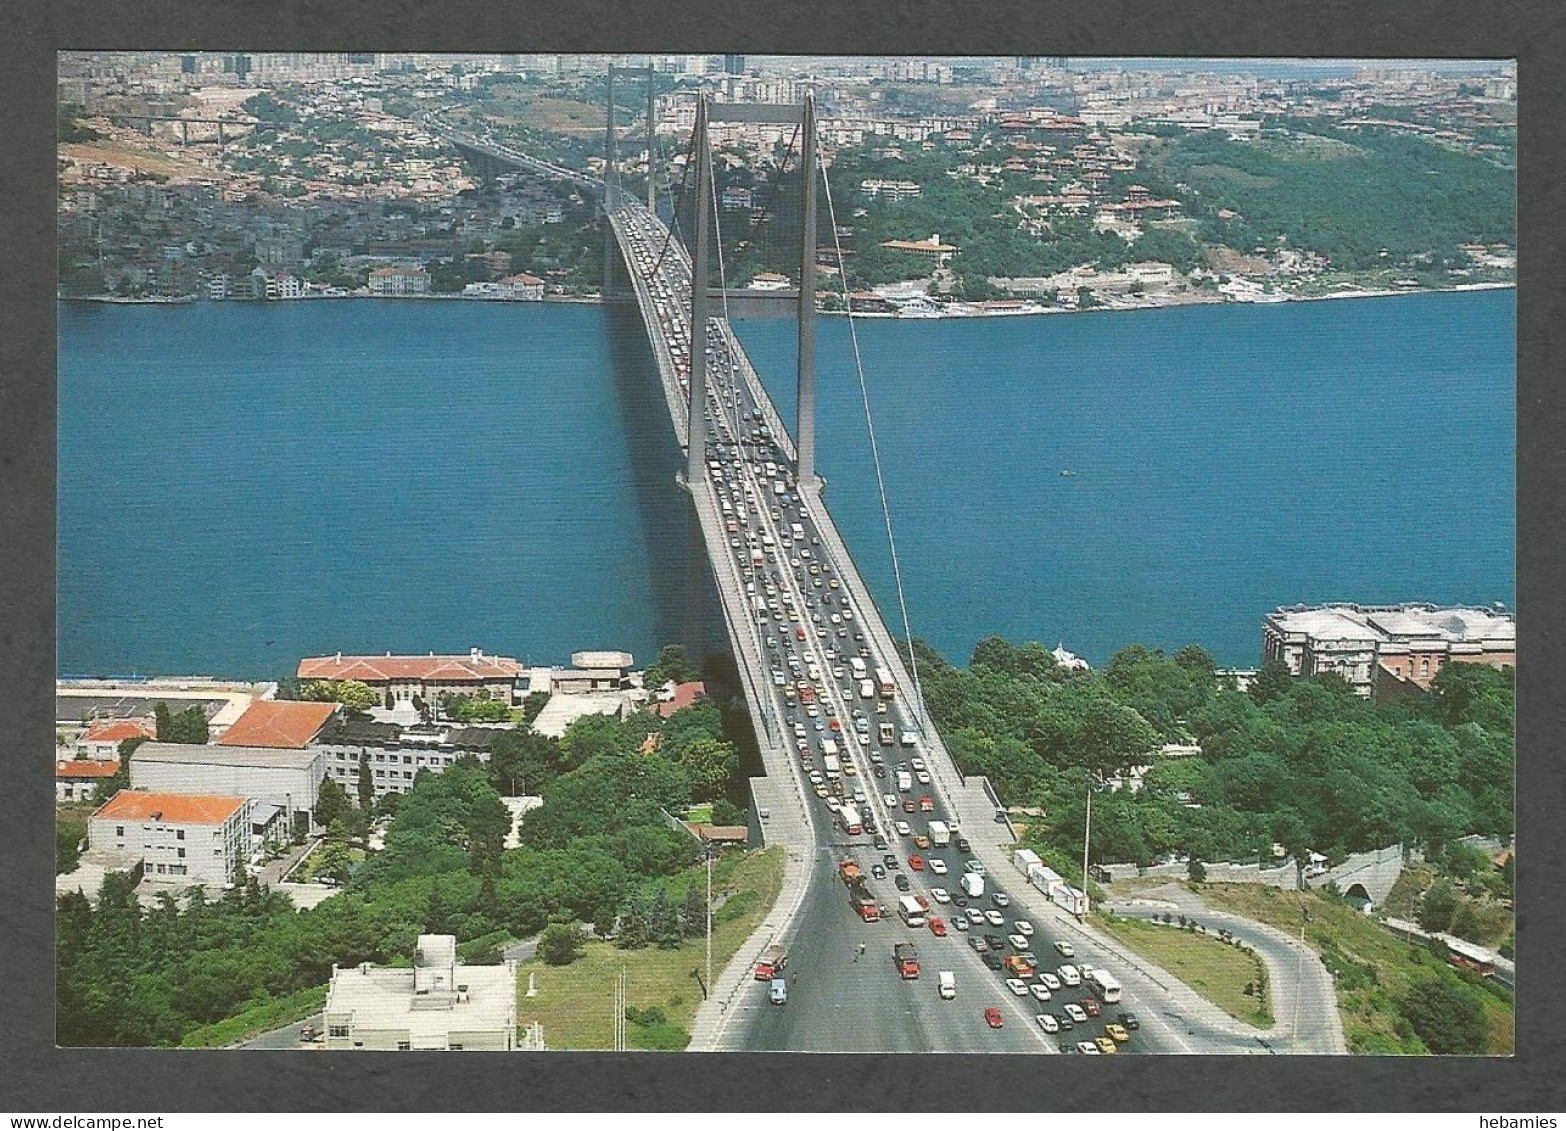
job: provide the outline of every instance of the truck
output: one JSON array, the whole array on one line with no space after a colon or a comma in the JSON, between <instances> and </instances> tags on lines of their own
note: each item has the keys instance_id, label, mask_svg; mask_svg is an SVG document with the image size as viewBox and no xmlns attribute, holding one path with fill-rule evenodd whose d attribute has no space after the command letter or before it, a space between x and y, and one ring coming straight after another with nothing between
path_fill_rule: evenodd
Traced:
<instances>
[{"instance_id":1,"label":"truck","mask_svg":"<svg viewBox=\"0 0 1566 1131\"><path fill-rule=\"evenodd\" d=\"M894 744L895 740L894 729L891 722L882 720L878 725L878 736L880 744L884 746L890 746Z\"/></svg>"},{"instance_id":2,"label":"truck","mask_svg":"<svg viewBox=\"0 0 1566 1131\"><path fill-rule=\"evenodd\" d=\"M896 685L889 671L884 666L877 666L874 670L875 680L879 688L880 694L884 697L890 698L895 694Z\"/></svg>"},{"instance_id":3,"label":"truck","mask_svg":"<svg viewBox=\"0 0 1566 1131\"><path fill-rule=\"evenodd\" d=\"M856 656L850 659L850 665L853 675L856 680L861 680L866 678L867 670L865 662L863 658Z\"/></svg>"},{"instance_id":4,"label":"truck","mask_svg":"<svg viewBox=\"0 0 1566 1131\"><path fill-rule=\"evenodd\" d=\"M910 895L902 895L897 902L898 915L908 927L915 929L924 927L926 922L925 909L916 898Z\"/></svg>"},{"instance_id":5,"label":"truck","mask_svg":"<svg viewBox=\"0 0 1566 1131\"><path fill-rule=\"evenodd\" d=\"M765 948L755 967L754 978L758 981L773 981L787 966L787 950L781 943L773 943Z\"/></svg>"},{"instance_id":6,"label":"truck","mask_svg":"<svg viewBox=\"0 0 1566 1131\"><path fill-rule=\"evenodd\" d=\"M864 881L864 873L856 862L852 860L843 860L838 867L839 877L847 887L852 888Z\"/></svg>"},{"instance_id":7,"label":"truck","mask_svg":"<svg viewBox=\"0 0 1566 1131\"><path fill-rule=\"evenodd\" d=\"M910 943L898 943L893 946L894 963L901 977L905 980L913 980L918 978L920 974L920 967L916 947Z\"/></svg>"},{"instance_id":8,"label":"truck","mask_svg":"<svg viewBox=\"0 0 1566 1131\"><path fill-rule=\"evenodd\" d=\"M932 845L939 848L944 848L949 844L951 835L949 827L944 821L932 820L928 824L928 835Z\"/></svg>"},{"instance_id":9,"label":"truck","mask_svg":"<svg viewBox=\"0 0 1566 1131\"><path fill-rule=\"evenodd\" d=\"M801 523L792 523L790 529L792 537L795 542L802 542L805 538L805 533Z\"/></svg>"},{"instance_id":10,"label":"truck","mask_svg":"<svg viewBox=\"0 0 1566 1131\"><path fill-rule=\"evenodd\" d=\"M938 985L939 995L942 999L951 1000L956 997L955 976L953 971L945 970L938 973Z\"/></svg>"},{"instance_id":11,"label":"truck","mask_svg":"<svg viewBox=\"0 0 1566 1131\"><path fill-rule=\"evenodd\" d=\"M1122 996L1122 986L1112 973L1102 968L1090 968L1082 971L1086 983L1099 997L1106 1004L1118 1003Z\"/></svg>"},{"instance_id":12,"label":"truck","mask_svg":"<svg viewBox=\"0 0 1566 1131\"><path fill-rule=\"evenodd\" d=\"M961 876L960 885L970 899L982 898L984 892L984 880L982 876L972 872L966 872Z\"/></svg>"},{"instance_id":13,"label":"truck","mask_svg":"<svg viewBox=\"0 0 1566 1131\"><path fill-rule=\"evenodd\" d=\"M823 771L828 778L838 778L841 774L841 763L835 752L826 752L827 743L823 743Z\"/></svg>"},{"instance_id":14,"label":"truck","mask_svg":"<svg viewBox=\"0 0 1566 1131\"><path fill-rule=\"evenodd\" d=\"M863 882L859 881L849 887L849 897L851 905L863 922L878 922L880 918L879 905Z\"/></svg>"},{"instance_id":15,"label":"truck","mask_svg":"<svg viewBox=\"0 0 1566 1131\"><path fill-rule=\"evenodd\" d=\"M858 690L860 698L868 700L875 698L875 686L872 680L867 678L859 681L858 686Z\"/></svg>"},{"instance_id":16,"label":"truck","mask_svg":"<svg viewBox=\"0 0 1566 1131\"><path fill-rule=\"evenodd\" d=\"M897 787L900 792L908 792L912 787L912 775L907 771L898 771L896 778Z\"/></svg>"},{"instance_id":17,"label":"truck","mask_svg":"<svg viewBox=\"0 0 1566 1131\"><path fill-rule=\"evenodd\" d=\"M845 833L850 836L857 836L863 834L863 824L862 819L856 806L851 804L844 804L839 810L838 817Z\"/></svg>"},{"instance_id":18,"label":"truck","mask_svg":"<svg viewBox=\"0 0 1566 1131\"><path fill-rule=\"evenodd\" d=\"M914 731L908 730L903 730L900 736L900 744L904 747L912 747L916 745L917 741L917 735Z\"/></svg>"}]
</instances>

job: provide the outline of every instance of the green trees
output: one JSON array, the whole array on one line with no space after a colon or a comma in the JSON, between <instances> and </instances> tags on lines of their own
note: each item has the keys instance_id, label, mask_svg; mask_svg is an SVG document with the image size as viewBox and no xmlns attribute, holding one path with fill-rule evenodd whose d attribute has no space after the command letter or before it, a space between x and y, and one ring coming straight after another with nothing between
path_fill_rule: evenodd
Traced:
<instances>
[{"instance_id":1,"label":"green trees","mask_svg":"<svg viewBox=\"0 0 1566 1131\"><path fill-rule=\"evenodd\" d=\"M298 685L299 698L310 701L337 702L354 711L365 711L382 703L381 695L361 681L348 680L342 681L318 680L308 680Z\"/></svg>"},{"instance_id":2,"label":"green trees","mask_svg":"<svg viewBox=\"0 0 1566 1131\"><path fill-rule=\"evenodd\" d=\"M644 685L650 689L658 687L669 681L680 683L688 682L696 678L696 673L689 662L685 645L671 644L662 648L653 664L649 665L644 673Z\"/></svg>"},{"instance_id":3,"label":"green trees","mask_svg":"<svg viewBox=\"0 0 1566 1131\"><path fill-rule=\"evenodd\" d=\"M549 692L535 691L525 696L522 705L522 723L530 726L542 711L550 697Z\"/></svg>"},{"instance_id":4,"label":"green trees","mask_svg":"<svg viewBox=\"0 0 1566 1131\"><path fill-rule=\"evenodd\" d=\"M136 750L149 739L141 736L122 740L118 745L117 750L120 764L115 774L101 782L95 787L92 799L93 805L103 805L119 791L130 787L130 762Z\"/></svg>"},{"instance_id":5,"label":"green trees","mask_svg":"<svg viewBox=\"0 0 1566 1131\"><path fill-rule=\"evenodd\" d=\"M1429 1051L1436 1054L1479 1055L1488 1051L1489 1028L1479 996L1448 974L1423 979L1410 986L1398 1002L1399 1010Z\"/></svg>"},{"instance_id":6,"label":"green trees","mask_svg":"<svg viewBox=\"0 0 1566 1131\"><path fill-rule=\"evenodd\" d=\"M585 937L579 925L574 923L554 923L544 929L539 939L538 952L545 964L559 966L568 965L581 957Z\"/></svg>"},{"instance_id":7,"label":"green trees","mask_svg":"<svg viewBox=\"0 0 1566 1131\"><path fill-rule=\"evenodd\" d=\"M358 766L356 787L359 810L367 815L372 809L375 798L375 792L372 771L367 750L361 750Z\"/></svg>"},{"instance_id":8,"label":"green trees","mask_svg":"<svg viewBox=\"0 0 1566 1131\"><path fill-rule=\"evenodd\" d=\"M190 707L176 715L172 714L166 704L160 701L155 705L156 738L157 742L188 744L207 744L211 738L205 713L199 705Z\"/></svg>"},{"instance_id":9,"label":"green trees","mask_svg":"<svg viewBox=\"0 0 1566 1131\"><path fill-rule=\"evenodd\" d=\"M714 739L702 738L684 745L679 755L678 763L689 783L692 797L697 800L710 800L721 796L738 766L738 756L732 744Z\"/></svg>"},{"instance_id":10,"label":"green trees","mask_svg":"<svg viewBox=\"0 0 1566 1131\"><path fill-rule=\"evenodd\" d=\"M1451 883L1444 879L1436 881L1425 893L1420 903L1418 914L1420 925L1426 930L1434 933L1447 931L1451 926L1457 907L1457 899Z\"/></svg>"},{"instance_id":11,"label":"green trees","mask_svg":"<svg viewBox=\"0 0 1566 1131\"><path fill-rule=\"evenodd\" d=\"M441 697L441 709L452 720L462 722L501 722L510 720L510 709L504 702L487 698L458 694Z\"/></svg>"},{"instance_id":12,"label":"green trees","mask_svg":"<svg viewBox=\"0 0 1566 1131\"><path fill-rule=\"evenodd\" d=\"M328 773L323 778L318 794L314 814L316 823L323 827L329 827L336 822L349 820L353 811L353 806L345 791Z\"/></svg>"}]
</instances>

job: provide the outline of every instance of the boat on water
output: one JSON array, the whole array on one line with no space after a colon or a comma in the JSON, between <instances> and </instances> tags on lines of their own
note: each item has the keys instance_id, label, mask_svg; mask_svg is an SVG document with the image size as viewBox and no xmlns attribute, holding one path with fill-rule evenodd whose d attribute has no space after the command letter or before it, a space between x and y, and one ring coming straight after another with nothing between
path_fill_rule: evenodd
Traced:
<instances>
[{"instance_id":1,"label":"boat on water","mask_svg":"<svg viewBox=\"0 0 1566 1131\"><path fill-rule=\"evenodd\" d=\"M192 295L170 296L128 296L98 295L96 296L82 296L82 301L121 305L180 305L191 304L197 301L196 296Z\"/></svg>"},{"instance_id":2,"label":"boat on water","mask_svg":"<svg viewBox=\"0 0 1566 1131\"><path fill-rule=\"evenodd\" d=\"M1073 470L1067 469L1062 469L1059 473L1060 477L1065 478L1075 477L1077 473Z\"/></svg>"}]
</instances>

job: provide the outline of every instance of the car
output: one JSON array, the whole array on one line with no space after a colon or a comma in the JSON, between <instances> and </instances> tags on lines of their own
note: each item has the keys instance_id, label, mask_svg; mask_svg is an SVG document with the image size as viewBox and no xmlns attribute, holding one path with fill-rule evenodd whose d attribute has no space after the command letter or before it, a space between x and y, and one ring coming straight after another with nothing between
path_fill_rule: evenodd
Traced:
<instances>
[{"instance_id":1,"label":"car","mask_svg":"<svg viewBox=\"0 0 1566 1131\"><path fill-rule=\"evenodd\" d=\"M912 799L903 801L901 807L903 811L908 814L913 814L916 810L916 806L914 801Z\"/></svg>"},{"instance_id":2,"label":"car","mask_svg":"<svg viewBox=\"0 0 1566 1131\"><path fill-rule=\"evenodd\" d=\"M1027 996L1028 994L1026 983L1020 979L1016 978L1009 978L1004 981L1007 987L1015 996Z\"/></svg>"},{"instance_id":3,"label":"car","mask_svg":"<svg viewBox=\"0 0 1566 1131\"><path fill-rule=\"evenodd\" d=\"M958 852L966 855L971 852L971 845L967 837L959 836L955 838L955 844Z\"/></svg>"},{"instance_id":4,"label":"car","mask_svg":"<svg viewBox=\"0 0 1566 1131\"><path fill-rule=\"evenodd\" d=\"M885 867L878 863L872 865L871 869L871 873L874 878L881 879L885 879L887 874Z\"/></svg>"},{"instance_id":5,"label":"car","mask_svg":"<svg viewBox=\"0 0 1566 1131\"><path fill-rule=\"evenodd\" d=\"M900 872L894 877L894 883L897 889L901 892L908 893L911 888L911 884L906 875Z\"/></svg>"},{"instance_id":6,"label":"car","mask_svg":"<svg viewBox=\"0 0 1566 1131\"><path fill-rule=\"evenodd\" d=\"M874 776L879 779L885 779L887 775L887 772L884 765L874 765L873 770Z\"/></svg>"},{"instance_id":7,"label":"car","mask_svg":"<svg viewBox=\"0 0 1566 1131\"><path fill-rule=\"evenodd\" d=\"M1140 1023L1135 1013L1129 1012L1120 1012L1118 1015L1118 1022L1127 1030L1134 1031L1140 1028Z\"/></svg>"},{"instance_id":8,"label":"car","mask_svg":"<svg viewBox=\"0 0 1566 1131\"><path fill-rule=\"evenodd\" d=\"M908 837L912 835L912 831L910 825L905 821L900 820L894 823L894 829L899 836Z\"/></svg>"},{"instance_id":9,"label":"car","mask_svg":"<svg viewBox=\"0 0 1566 1131\"><path fill-rule=\"evenodd\" d=\"M1105 1030L1106 1034L1114 1041L1118 1043L1128 1042L1130 1039L1130 1034L1121 1024L1111 1023L1106 1025Z\"/></svg>"},{"instance_id":10,"label":"car","mask_svg":"<svg viewBox=\"0 0 1566 1131\"><path fill-rule=\"evenodd\" d=\"M1055 950L1060 956L1068 958L1074 957L1075 953L1073 945L1068 942L1056 942L1053 944Z\"/></svg>"},{"instance_id":11,"label":"car","mask_svg":"<svg viewBox=\"0 0 1566 1131\"><path fill-rule=\"evenodd\" d=\"M914 871L924 871L925 863L922 857L918 855L911 855L908 859L909 868Z\"/></svg>"},{"instance_id":12,"label":"car","mask_svg":"<svg viewBox=\"0 0 1566 1131\"><path fill-rule=\"evenodd\" d=\"M947 875L949 870L945 862L937 857L931 857L928 862L931 871L936 874L941 875Z\"/></svg>"},{"instance_id":13,"label":"car","mask_svg":"<svg viewBox=\"0 0 1566 1131\"><path fill-rule=\"evenodd\" d=\"M824 783L817 783L814 787L814 791L818 797L825 798L829 796L829 792Z\"/></svg>"},{"instance_id":14,"label":"car","mask_svg":"<svg viewBox=\"0 0 1566 1131\"><path fill-rule=\"evenodd\" d=\"M1062 1054L1074 1054L1078 1052L1074 1044L1066 1041L1062 1041L1057 1044L1058 1051Z\"/></svg>"},{"instance_id":15,"label":"car","mask_svg":"<svg viewBox=\"0 0 1566 1131\"><path fill-rule=\"evenodd\" d=\"M970 946L976 954L984 954L989 950L988 945L983 936L977 933L971 933L968 940Z\"/></svg>"},{"instance_id":16,"label":"car","mask_svg":"<svg viewBox=\"0 0 1566 1131\"><path fill-rule=\"evenodd\" d=\"M930 813L934 811L934 799L927 795L920 798L918 804L920 811L926 813Z\"/></svg>"},{"instance_id":17,"label":"car","mask_svg":"<svg viewBox=\"0 0 1566 1131\"><path fill-rule=\"evenodd\" d=\"M927 835L923 834L916 834L913 839L916 847L923 849L927 849L932 845Z\"/></svg>"},{"instance_id":18,"label":"car","mask_svg":"<svg viewBox=\"0 0 1566 1131\"><path fill-rule=\"evenodd\" d=\"M986 869L982 862L978 860L970 860L965 863L964 867L967 872L981 876L986 874Z\"/></svg>"},{"instance_id":19,"label":"car","mask_svg":"<svg viewBox=\"0 0 1566 1131\"><path fill-rule=\"evenodd\" d=\"M896 809L899 804L898 798L895 794L887 793L882 795L883 804L890 809Z\"/></svg>"},{"instance_id":20,"label":"car","mask_svg":"<svg viewBox=\"0 0 1566 1131\"><path fill-rule=\"evenodd\" d=\"M961 916L953 916L950 922L952 927L958 931L967 932L970 928L966 919Z\"/></svg>"},{"instance_id":21,"label":"car","mask_svg":"<svg viewBox=\"0 0 1566 1131\"><path fill-rule=\"evenodd\" d=\"M1029 985L1030 992L1034 998L1041 1002L1052 1000L1052 995L1049 989L1041 983L1036 982Z\"/></svg>"},{"instance_id":22,"label":"car","mask_svg":"<svg viewBox=\"0 0 1566 1131\"><path fill-rule=\"evenodd\" d=\"M1057 968L1057 973L1065 986L1074 987L1081 985L1081 972L1074 966L1067 963Z\"/></svg>"},{"instance_id":23,"label":"car","mask_svg":"<svg viewBox=\"0 0 1566 1131\"><path fill-rule=\"evenodd\" d=\"M1004 963L1008 972L1017 977L1025 979L1034 975L1034 968L1018 955L1013 954L1006 957Z\"/></svg>"},{"instance_id":24,"label":"car","mask_svg":"<svg viewBox=\"0 0 1566 1131\"><path fill-rule=\"evenodd\" d=\"M1065 1013L1071 1018L1074 1023L1081 1024L1085 1024L1088 1020L1086 1012L1078 1005L1074 1003L1066 1003L1063 1007Z\"/></svg>"},{"instance_id":25,"label":"car","mask_svg":"<svg viewBox=\"0 0 1566 1131\"><path fill-rule=\"evenodd\" d=\"M990 1007L985 1009L983 1014L986 1025L993 1029L1001 1029L1004 1025L1003 1017L999 1009Z\"/></svg>"},{"instance_id":26,"label":"car","mask_svg":"<svg viewBox=\"0 0 1566 1131\"><path fill-rule=\"evenodd\" d=\"M1100 1053L1105 1054L1113 1054L1118 1052L1118 1048L1113 1040L1105 1035L1094 1039Z\"/></svg>"},{"instance_id":27,"label":"car","mask_svg":"<svg viewBox=\"0 0 1566 1131\"><path fill-rule=\"evenodd\" d=\"M1005 920L998 911L992 909L983 912L983 916L986 922L995 927L1003 927Z\"/></svg>"},{"instance_id":28,"label":"car","mask_svg":"<svg viewBox=\"0 0 1566 1131\"><path fill-rule=\"evenodd\" d=\"M900 867L897 855L888 852L883 855L882 862L888 869L894 870Z\"/></svg>"},{"instance_id":29,"label":"car","mask_svg":"<svg viewBox=\"0 0 1566 1131\"><path fill-rule=\"evenodd\" d=\"M1077 1043L1077 1048L1080 1053L1097 1055L1103 1052L1094 1041L1085 1040Z\"/></svg>"},{"instance_id":30,"label":"car","mask_svg":"<svg viewBox=\"0 0 1566 1131\"><path fill-rule=\"evenodd\" d=\"M976 926L981 925L986 921L983 912L977 909L970 908L966 910L966 916L971 923Z\"/></svg>"},{"instance_id":31,"label":"car","mask_svg":"<svg viewBox=\"0 0 1566 1131\"><path fill-rule=\"evenodd\" d=\"M1041 981L1052 991L1058 991L1062 988L1062 984L1059 979L1053 972L1045 971L1041 971L1038 976Z\"/></svg>"},{"instance_id":32,"label":"car","mask_svg":"<svg viewBox=\"0 0 1566 1131\"><path fill-rule=\"evenodd\" d=\"M1071 1020L1069 1016L1062 1012L1056 1016L1061 1032L1073 1031L1075 1023Z\"/></svg>"},{"instance_id":33,"label":"car","mask_svg":"<svg viewBox=\"0 0 1566 1131\"><path fill-rule=\"evenodd\" d=\"M1003 962L1002 958L995 950L991 949L981 957L986 967L992 970L997 970L1001 969Z\"/></svg>"},{"instance_id":34,"label":"car","mask_svg":"<svg viewBox=\"0 0 1566 1131\"><path fill-rule=\"evenodd\" d=\"M946 889L939 887L931 888L931 897L938 903L950 903L950 895ZM933 865L936 861L929 862Z\"/></svg>"},{"instance_id":35,"label":"car","mask_svg":"<svg viewBox=\"0 0 1566 1131\"><path fill-rule=\"evenodd\" d=\"M1017 933L1030 938L1034 933L1034 928L1030 921L1024 920L1016 920L1013 924L1013 928Z\"/></svg>"},{"instance_id":36,"label":"car","mask_svg":"<svg viewBox=\"0 0 1566 1131\"><path fill-rule=\"evenodd\" d=\"M1053 1034L1059 1032L1059 1025L1057 1020L1051 1015L1047 1013L1042 1013L1036 1016L1036 1022L1044 1032Z\"/></svg>"},{"instance_id":37,"label":"car","mask_svg":"<svg viewBox=\"0 0 1566 1131\"><path fill-rule=\"evenodd\" d=\"M1009 897L1005 892L997 891L991 894L991 901L994 907L1001 909L1007 908L1010 903Z\"/></svg>"},{"instance_id":38,"label":"car","mask_svg":"<svg viewBox=\"0 0 1566 1131\"><path fill-rule=\"evenodd\" d=\"M1102 1010L1099 1002L1094 997L1085 997L1081 1002L1082 1007L1089 1017L1097 1018L1102 1016Z\"/></svg>"},{"instance_id":39,"label":"car","mask_svg":"<svg viewBox=\"0 0 1566 1131\"><path fill-rule=\"evenodd\" d=\"M1007 937L1012 949L1020 953L1026 951L1029 945L1027 938L1019 934L1013 934Z\"/></svg>"},{"instance_id":40,"label":"car","mask_svg":"<svg viewBox=\"0 0 1566 1131\"><path fill-rule=\"evenodd\" d=\"M937 937L946 937L948 932L945 922L939 917L931 917L927 919L927 924L933 935Z\"/></svg>"},{"instance_id":41,"label":"car","mask_svg":"<svg viewBox=\"0 0 1566 1131\"><path fill-rule=\"evenodd\" d=\"M931 777L927 771L920 770L915 773L915 779L919 784L927 786L931 784Z\"/></svg>"}]
</instances>

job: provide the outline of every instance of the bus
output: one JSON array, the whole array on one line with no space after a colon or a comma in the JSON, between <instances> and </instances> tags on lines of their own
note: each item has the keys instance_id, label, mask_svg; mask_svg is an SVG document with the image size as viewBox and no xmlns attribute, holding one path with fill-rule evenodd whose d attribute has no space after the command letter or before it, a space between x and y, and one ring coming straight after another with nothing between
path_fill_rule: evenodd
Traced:
<instances>
[{"instance_id":1,"label":"bus","mask_svg":"<svg viewBox=\"0 0 1566 1131\"><path fill-rule=\"evenodd\" d=\"M1108 971L1098 967L1084 971L1087 986L1106 1004L1114 1004L1121 1000L1122 990L1121 983Z\"/></svg>"},{"instance_id":2,"label":"bus","mask_svg":"<svg viewBox=\"0 0 1566 1131\"><path fill-rule=\"evenodd\" d=\"M845 833L851 836L861 835L864 831L861 817L856 806L845 804L839 810L838 817Z\"/></svg>"},{"instance_id":3,"label":"bus","mask_svg":"<svg viewBox=\"0 0 1566 1131\"><path fill-rule=\"evenodd\" d=\"M896 690L895 682L887 669L881 666L877 666L874 671L875 679L879 687L880 694L884 697L890 697L894 695Z\"/></svg>"},{"instance_id":4,"label":"bus","mask_svg":"<svg viewBox=\"0 0 1566 1131\"><path fill-rule=\"evenodd\" d=\"M925 910L912 895L904 895L899 898L897 902L898 913L905 925L911 928L923 928L926 924Z\"/></svg>"}]
</instances>

